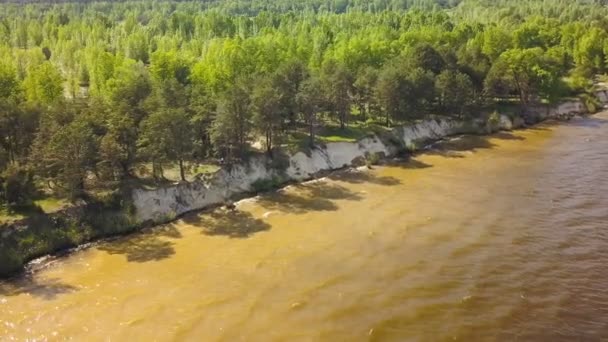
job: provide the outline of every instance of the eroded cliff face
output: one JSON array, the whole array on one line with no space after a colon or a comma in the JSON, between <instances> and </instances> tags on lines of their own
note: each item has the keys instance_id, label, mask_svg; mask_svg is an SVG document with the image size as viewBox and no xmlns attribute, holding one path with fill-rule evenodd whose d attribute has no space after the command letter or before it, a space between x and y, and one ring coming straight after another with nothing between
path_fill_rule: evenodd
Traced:
<instances>
[{"instance_id":1,"label":"eroded cliff face","mask_svg":"<svg viewBox=\"0 0 608 342\"><path fill-rule=\"evenodd\" d=\"M604 104L608 103L608 90L604 89L596 91L595 95L600 102ZM604 84L601 86L604 88L608 85Z\"/></svg>"},{"instance_id":2,"label":"eroded cliff face","mask_svg":"<svg viewBox=\"0 0 608 342\"><path fill-rule=\"evenodd\" d=\"M289 166L281 168L274 165L272 160L265 156L255 156L248 161L220 170L209 179L179 184L152 190L137 189L133 193L133 200L136 210L136 219L142 222L151 221L157 223L165 222L185 213L224 203L237 195L255 191L255 182L272 179L284 183L292 181L300 181L313 178L321 172L334 170L355 165L355 163L373 154L390 157L403 150L414 151L424 148L428 144L454 134L475 134L500 130L510 130L524 126L524 120L519 117L513 119L505 115L501 115L496 127L489 127L485 121L466 122L447 119L430 119L415 124L398 127L386 136L372 135L356 142L336 142L317 147L307 152L299 152L286 156ZM569 101L555 107L535 110L538 121L562 115L574 113L582 114L586 112L584 104L579 101Z\"/></svg>"},{"instance_id":3,"label":"eroded cliff face","mask_svg":"<svg viewBox=\"0 0 608 342\"><path fill-rule=\"evenodd\" d=\"M328 143L305 152L299 152L287 156L288 164L287 168L279 168L273 165L273 161L265 156L256 156L241 164L222 169L206 181L201 180L189 183L181 183L173 186L152 190L137 189L133 193L133 201L136 208L136 216L139 221L163 222L190 211L224 203L235 195L252 192L256 182L275 178L281 182L300 181L313 178L320 172L334 170L354 165L357 160L361 160L371 155L393 156L403 149L414 150L421 148L423 142L431 142L449 135L466 132L462 123L452 120L441 119L437 120L428 120L412 125L396 128L386 137L381 138L375 134L355 142L344 142Z\"/></svg>"},{"instance_id":4,"label":"eroded cliff face","mask_svg":"<svg viewBox=\"0 0 608 342\"><path fill-rule=\"evenodd\" d=\"M181 183L152 190L138 189L132 192L132 208L107 208L90 205L65 209L54 214L29 218L22 221L1 225L0 230L0 278L19 270L32 259L104 237L133 232L148 224L158 224L167 222L184 213L222 204L231 199L244 196L257 190L260 182L267 182L275 186L283 183L301 181L317 177L320 173L350 166L358 166L371 155L391 157L402 151L415 151L448 136L460 134L483 134L503 130L510 130L524 126L526 121L535 122L550 118L583 114L587 111L582 101L569 101L552 108L533 108L528 110L532 117L511 117L503 115L496 120L461 121L446 119L430 119L415 124L398 127L383 136L371 135L356 142L329 143L310 150L287 155L280 153L274 160L262 155L255 156L243 163L224 168L206 179L188 183ZM601 103L608 103L608 92L602 91L596 94Z\"/></svg>"}]
</instances>

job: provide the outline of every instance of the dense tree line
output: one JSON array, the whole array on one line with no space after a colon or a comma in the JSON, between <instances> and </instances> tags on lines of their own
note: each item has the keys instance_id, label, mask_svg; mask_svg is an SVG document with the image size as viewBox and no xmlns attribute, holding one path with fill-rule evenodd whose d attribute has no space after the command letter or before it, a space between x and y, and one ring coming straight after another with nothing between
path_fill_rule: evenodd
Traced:
<instances>
[{"instance_id":1,"label":"dense tree line","mask_svg":"<svg viewBox=\"0 0 608 342\"><path fill-rule=\"evenodd\" d=\"M462 118L477 116L499 100L523 105L556 101L559 97L586 91L592 76L606 72L608 49L608 11L602 1L531 0L527 1L386 0L250 1L151 1L0 4L0 196L4 203L26 203L40 187L74 198L82 197L90 186L114 188L132 178L140 165L149 164L155 177L162 178L165 166L177 164L182 180L190 163L215 158L229 162L246 156L254 142L260 142L269 155L293 133L307 133L309 145L315 145L315 134L322 125L336 125L344 130L353 125L376 124L389 126L434 115L447 115Z\"/></svg>"}]
</instances>

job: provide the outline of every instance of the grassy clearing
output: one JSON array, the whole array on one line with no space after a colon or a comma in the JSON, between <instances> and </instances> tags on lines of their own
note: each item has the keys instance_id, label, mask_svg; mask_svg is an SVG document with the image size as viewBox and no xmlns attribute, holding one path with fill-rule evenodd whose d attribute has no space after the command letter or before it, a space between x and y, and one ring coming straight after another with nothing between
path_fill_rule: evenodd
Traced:
<instances>
[{"instance_id":1,"label":"grassy clearing","mask_svg":"<svg viewBox=\"0 0 608 342\"><path fill-rule=\"evenodd\" d=\"M355 142L361 139L370 134L370 131L361 126L358 127L354 126L350 126L343 129L339 127L335 126L330 126L326 127L322 127L317 134L319 141L324 142Z\"/></svg>"},{"instance_id":2,"label":"grassy clearing","mask_svg":"<svg viewBox=\"0 0 608 342\"><path fill-rule=\"evenodd\" d=\"M67 199L48 197L43 199L35 200L34 204L38 206L46 213L52 213L58 211L67 207L71 204Z\"/></svg>"},{"instance_id":3,"label":"grassy clearing","mask_svg":"<svg viewBox=\"0 0 608 342\"><path fill-rule=\"evenodd\" d=\"M0 224L14 222L25 218L26 216L23 214L12 212L11 212L6 208L2 207L1 209L0 207Z\"/></svg>"},{"instance_id":4,"label":"grassy clearing","mask_svg":"<svg viewBox=\"0 0 608 342\"><path fill-rule=\"evenodd\" d=\"M48 214L56 212L69 206L70 202L66 199L53 197L46 197L35 200L32 207L10 210L5 207L0 207L0 224L9 223L27 218L33 214L44 212Z\"/></svg>"},{"instance_id":5,"label":"grassy clearing","mask_svg":"<svg viewBox=\"0 0 608 342\"><path fill-rule=\"evenodd\" d=\"M343 129L336 124L328 125L317 128L315 135L315 144L321 144L339 142L355 142L369 136L376 134L381 134L390 131L390 129L375 123L362 123L358 122L349 125ZM309 137L307 128L301 127L296 130L288 134L283 145L289 151L293 153L295 152L309 149Z\"/></svg>"}]
</instances>

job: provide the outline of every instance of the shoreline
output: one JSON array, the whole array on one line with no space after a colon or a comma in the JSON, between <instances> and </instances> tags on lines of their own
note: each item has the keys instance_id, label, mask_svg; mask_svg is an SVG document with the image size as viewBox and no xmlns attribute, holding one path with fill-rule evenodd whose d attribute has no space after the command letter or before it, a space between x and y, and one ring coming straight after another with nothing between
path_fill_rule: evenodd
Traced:
<instances>
[{"instance_id":1,"label":"shoreline","mask_svg":"<svg viewBox=\"0 0 608 342\"><path fill-rule=\"evenodd\" d=\"M294 184L322 181L327 175L338 172L366 172L366 164L393 159L400 155L412 156L424 152L427 148L444 139L461 135L491 135L498 132L530 127L550 119L560 120L563 116L588 114L581 101L568 101L548 110L536 112L536 120L531 124L525 124L522 117L511 118L500 114L500 121L493 126L487 121L460 121L445 119L431 119L411 125L400 126L393 129L390 137L380 137L375 134L352 143L329 143L311 150L310 155L301 151L288 156L288 164L277 167L264 156L233 166L230 170L222 169L210 180L180 183L151 190L137 189L132 192L132 206L128 208L70 208L47 216L45 222L52 225L37 225L37 220L25 220L2 227L0 234L0 280L38 271L72 253L115 239L137 233L145 233L195 212L205 213L226 205L254 199L260 194L270 191L279 191ZM20 246L19 241L27 237L43 243L28 250ZM604 103L608 102L608 98L598 94L598 98ZM59 238L53 239L53 233L61 233Z\"/></svg>"}]
</instances>

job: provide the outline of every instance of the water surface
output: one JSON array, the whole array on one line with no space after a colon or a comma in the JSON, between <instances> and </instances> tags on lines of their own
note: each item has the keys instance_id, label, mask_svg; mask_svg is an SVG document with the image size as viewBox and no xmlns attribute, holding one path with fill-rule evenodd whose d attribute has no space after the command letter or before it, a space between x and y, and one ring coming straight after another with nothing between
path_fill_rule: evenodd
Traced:
<instances>
[{"instance_id":1,"label":"water surface","mask_svg":"<svg viewBox=\"0 0 608 342\"><path fill-rule=\"evenodd\" d=\"M493 136L457 139L408 163L377 168L369 173L343 173L238 204L238 211L190 215L155 232L128 237L87 249L56 261L43 270L0 285L0 340L79 340L310 341L472 341L560 341L608 339L608 113L591 118L578 119L564 125L546 126Z\"/></svg>"}]
</instances>

